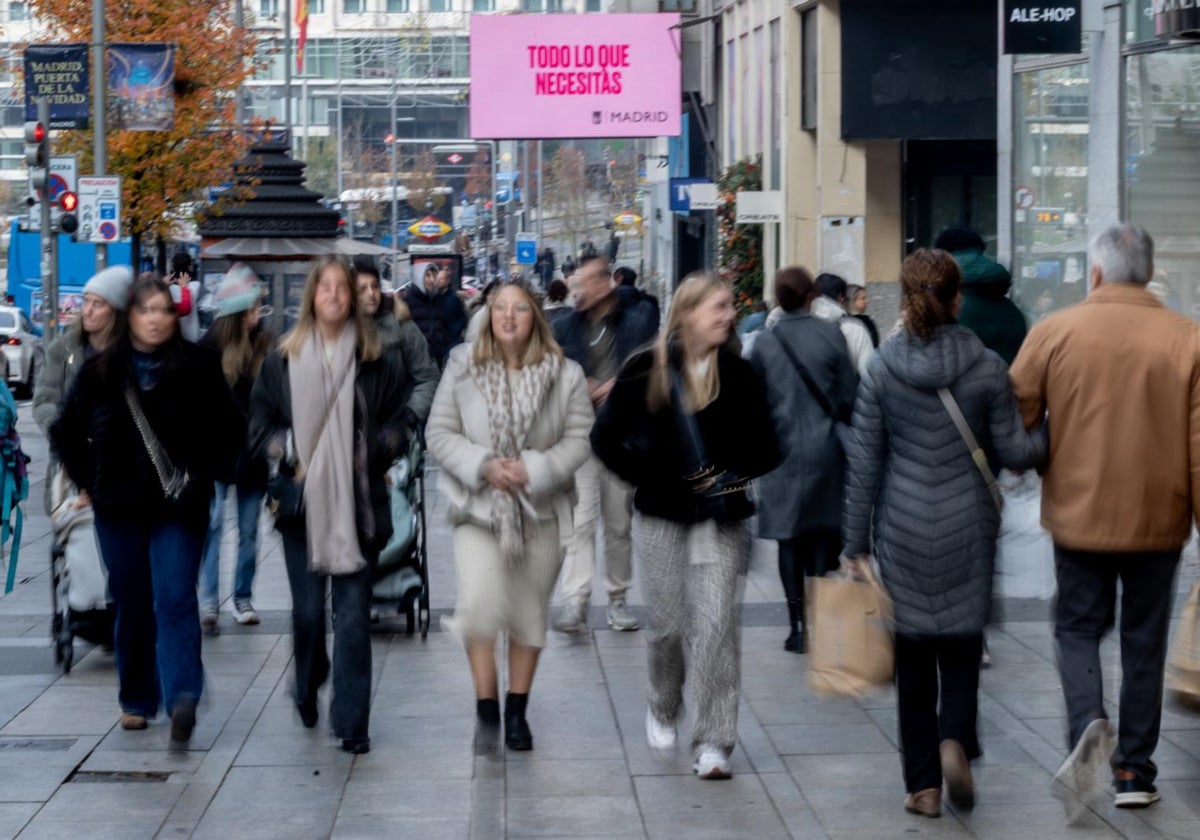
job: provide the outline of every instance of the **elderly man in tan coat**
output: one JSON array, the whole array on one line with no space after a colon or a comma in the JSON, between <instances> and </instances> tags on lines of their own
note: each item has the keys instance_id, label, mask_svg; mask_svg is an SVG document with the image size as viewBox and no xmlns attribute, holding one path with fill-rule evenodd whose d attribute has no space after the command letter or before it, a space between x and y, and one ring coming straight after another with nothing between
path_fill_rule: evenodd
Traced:
<instances>
[{"instance_id":1,"label":"elderly man in tan coat","mask_svg":"<svg viewBox=\"0 0 1200 840\"><path fill-rule=\"evenodd\" d=\"M1070 755L1056 777L1056 789L1068 804L1069 817L1082 808L1066 789L1085 794L1105 763L1112 760L1116 807L1143 808L1158 800L1152 756L1159 738L1167 635L1177 565L1200 505L1200 330L1193 322L1165 308L1145 286L1153 273L1153 240L1141 227L1120 223L1103 232L1091 244L1090 294L1084 303L1051 316L1033 327L1010 372L1027 426L1049 416L1050 458L1043 481L1042 521L1054 540L1058 594L1055 610L1055 634L1068 718ZM1118 735L1106 718L1099 647L1102 638L1113 626L1119 580L1121 585L1120 636L1122 664Z\"/></svg>"}]
</instances>

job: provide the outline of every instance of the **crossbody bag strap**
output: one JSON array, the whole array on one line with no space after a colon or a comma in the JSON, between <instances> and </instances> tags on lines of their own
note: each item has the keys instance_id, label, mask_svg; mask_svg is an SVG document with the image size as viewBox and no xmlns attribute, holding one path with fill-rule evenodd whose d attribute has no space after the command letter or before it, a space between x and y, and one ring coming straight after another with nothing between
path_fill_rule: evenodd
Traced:
<instances>
[{"instance_id":1,"label":"crossbody bag strap","mask_svg":"<svg viewBox=\"0 0 1200 840\"><path fill-rule=\"evenodd\" d=\"M188 478L185 472L181 477L169 457L165 449L151 428L132 385L125 388L125 399L135 425L143 442L144 447L159 478L164 494L170 497L177 496L181 488L180 483L186 484Z\"/></svg>"},{"instance_id":2,"label":"crossbody bag strap","mask_svg":"<svg viewBox=\"0 0 1200 840\"><path fill-rule=\"evenodd\" d=\"M948 388L939 388L937 392L945 408L970 452L973 461L984 479L998 511L1003 508L1003 499L995 476L990 468L986 454L979 445L959 406Z\"/></svg>"},{"instance_id":3,"label":"crossbody bag strap","mask_svg":"<svg viewBox=\"0 0 1200 840\"><path fill-rule=\"evenodd\" d=\"M806 366L801 361L793 349L784 338L776 335L776 338L798 373L824 412L837 423L841 421L828 398L812 377Z\"/></svg>"},{"instance_id":4,"label":"crossbody bag strap","mask_svg":"<svg viewBox=\"0 0 1200 840\"><path fill-rule=\"evenodd\" d=\"M705 470L710 468L704 443L697 423L693 414L687 411L684 396L684 390L679 373L670 368L670 379L672 399L678 428L683 439L690 450L695 463L693 468L696 474L688 478L702 478Z\"/></svg>"}]
</instances>

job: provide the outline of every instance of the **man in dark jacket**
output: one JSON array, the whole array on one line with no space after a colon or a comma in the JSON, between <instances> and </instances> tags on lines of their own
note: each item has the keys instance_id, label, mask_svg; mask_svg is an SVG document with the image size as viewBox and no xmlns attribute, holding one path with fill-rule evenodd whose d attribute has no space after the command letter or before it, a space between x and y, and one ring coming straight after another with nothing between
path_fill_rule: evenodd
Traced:
<instances>
[{"instance_id":1,"label":"man in dark jacket","mask_svg":"<svg viewBox=\"0 0 1200 840\"><path fill-rule=\"evenodd\" d=\"M962 228L949 228L938 236L934 247L950 252L962 271L962 304L957 321L976 334L987 348L993 350L1009 365L1013 362L1026 335L1027 323L1019 308L1006 296L1013 283L1009 271L984 254L986 244L976 232Z\"/></svg>"},{"instance_id":2,"label":"man in dark jacket","mask_svg":"<svg viewBox=\"0 0 1200 840\"><path fill-rule=\"evenodd\" d=\"M563 611L554 621L555 630L577 633L585 628L587 609L595 567L595 534L597 517L602 517L604 525L605 565L609 599L608 624L616 630L636 630L639 624L626 605L625 593L632 584L632 555L631 536L632 489L593 457L580 470L575 480L579 497L575 518L575 532L563 567L561 588L564 599ZM617 291L606 257L594 256L583 260L578 267L579 282L575 311L556 320L554 334L567 357L583 366L594 406L600 407L607 399L622 365L634 352L652 340L658 329L642 304L630 304Z\"/></svg>"},{"instance_id":3,"label":"man in dark jacket","mask_svg":"<svg viewBox=\"0 0 1200 840\"><path fill-rule=\"evenodd\" d=\"M428 271L406 289L404 298L413 319L428 342L430 351L439 367L443 366L451 348L461 342L467 322L466 310L457 295L450 290L450 272L447 267L434 271Z\"/></svg>"},{"instance_id":4,"label":"man in dark jacket","mask_svg":"<svg viewBox=\"0 0 1200 840\"><path fill-rule=\"evenodd\" d=\"M636 271L626 266L620 266L613 271L613 278L617 285L616 291L626 305L640 305L645 308L646 314L655 325L660 324L660 305L657 297L636 285L638 275Z\"/></svg>"}]
</instances>

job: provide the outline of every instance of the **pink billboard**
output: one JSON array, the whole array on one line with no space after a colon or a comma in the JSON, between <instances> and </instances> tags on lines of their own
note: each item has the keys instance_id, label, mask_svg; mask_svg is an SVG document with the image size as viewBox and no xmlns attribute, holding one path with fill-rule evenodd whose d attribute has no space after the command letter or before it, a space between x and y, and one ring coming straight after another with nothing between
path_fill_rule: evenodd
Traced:
<instances>
[{"instance_id":1,"label":"pink billboard","mask_svg":"<svg viewBox=\"0 0 1200 840\"><path fill-rule=\"evenodd\" d=\"M470 134L474 139L653 137L681 134L681 68L678 14L525 14L519 15L472 15L470 37Z\"/></svg>"}]
</instances>

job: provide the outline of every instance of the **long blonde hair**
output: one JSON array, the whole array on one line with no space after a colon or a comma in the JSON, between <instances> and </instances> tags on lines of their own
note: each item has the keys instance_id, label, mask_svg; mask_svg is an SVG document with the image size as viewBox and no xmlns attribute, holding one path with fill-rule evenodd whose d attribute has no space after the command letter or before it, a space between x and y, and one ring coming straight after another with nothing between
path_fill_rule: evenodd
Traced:
<instances>
[{"instance_id":1,"label":"long blonde hair","mask_svg":"<svg viewBox=\"0 0 1200 840\"><path fill-rule=\"evenodd\" d=\"M316 261L307 276L302 295L299 317L297 323L280 341L280 352L293 359L298 357L305 343L316 329L315 296L322 272L327 268L334 267L340 271L349 294L349 318L355 325L358 356L361 361L373 361L382 355L382 346L373 324L368 323L360 303L353 270L341 257L327 254Z\"/></svg>"},{"instance_id":2,"label":"long blonde hair","mask_svg":"<svg viewBox=\"0 0 1200 840\"><path fill-rule=\"evenodd\" d=\"M683 344L686 317L714 293L728 290L729 286L713 272L697 271L687 275L674 292L666 324L655 343L654 360L647 387L647 405L652 412L661 411L671 403L671 355L686 353ZM701 410L716 400L720 392L720 379L714 351L702 376L698 377L691 375L685 362L681 371L687 410L694 413ZM735 331L731 330L730 337L725 347L737 354L739 345Z\"/></svg>"},{"instance_id":3,"label":"long blonde hair","mask_svg":"<svg viewBox=\"0 0 1200 840\"><path fill-rule=\"evenodd\" d=\"M265 329L260 328L253 333L245 326L247 312L243 311L219 317L211 328L221 355L222 369L227 382L231 387L236 384L240 376L245 376L251 380L255 379L270 348L270 336Z\"/></svg>"},{"instance_id":4,"label":"long blonde hair","mask_svg":"<svg viewBox=\"0 0 1200 840\"><path fill-rule=\"evenodd\" d=\"M525 296L532 310L534 322L528 346L521 360L521 368L538 364L548 355L563 356L562 350L554 338L552 330L533 292L523 281L512 281L496 286L496 293L506 286L518 288ZM497 294L493 294L485 306L485 315L472 351L472 359L477 364L483 364L492 360L503 360L492 330L492 310Z\"/></svg>"}]
</instances>

